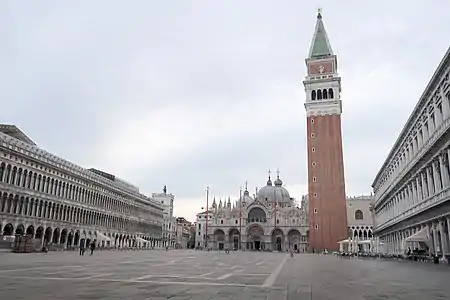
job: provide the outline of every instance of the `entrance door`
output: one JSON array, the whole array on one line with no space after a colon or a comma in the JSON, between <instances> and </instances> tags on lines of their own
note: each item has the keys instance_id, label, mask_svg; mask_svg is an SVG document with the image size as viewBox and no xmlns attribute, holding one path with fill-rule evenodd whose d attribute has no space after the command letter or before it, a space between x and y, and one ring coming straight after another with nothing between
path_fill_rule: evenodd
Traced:
<instances>
[{"instance_id":1,"label":"entrance door","mask_svg":"<svg viewBox=\"0 0 450 300\"><path fill-rule=\"evenodd\" d=\"M224 244L223 243L219 243L219 250L223 250L224 248Z\"/></svg>"},{"instance_id":2,"label":"entrance door","mask_svg":"<svg viewBox=\"0 0 450 300\"><path fill-rule=\"evenodd\" d=\"M255 250L259 251L261 246L261 242L260 241L256 241L254 242L255 246Z\"/></svg>"},{"instance_id":3,"label":"entrance door","mask_svg":"<svg viewBox=\"0 0 450 300\"><path fill-rule=\"evenodd\" d=\"M298 249L298 245L296 244L294 244L294 251L297 251Z\"/></svg>"},{"instance_id":4,"label":"entrance door","mask_svg":"<svg viewBox=\"0 0 450 300\"><path fill-rule=\"evenodd\" d=\"M239 247L239 238L238 237L234 237L234 250L237 250Z\"/></svg>"},{"instance_id":5,"label":"entrance door","mask_svg":"<svg viewBox=\"0 0 450 300\"><path fill-rule=\"evenodd\" d=\"M281 237L277 237L276 243L276 247L277 251L281 251Z\"/></svg>"}]
</instances>

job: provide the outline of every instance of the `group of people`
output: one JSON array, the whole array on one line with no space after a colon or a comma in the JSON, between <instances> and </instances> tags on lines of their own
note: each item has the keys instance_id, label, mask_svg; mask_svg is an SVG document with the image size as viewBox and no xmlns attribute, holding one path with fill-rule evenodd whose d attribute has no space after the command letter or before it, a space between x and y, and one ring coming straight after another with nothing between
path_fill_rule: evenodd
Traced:
<instances>
[{"instance_id":1,"label":"group of people","mask_svg":"<svg viewBox=\"0 0 450 300\"><path fill-rule=\"evenodd\" d=\"M96 242L95 240L91 242L89 246L91 253L90 251L90 255L93 255L94 251L96 247ZM80 249L79 256L84 255L86 249L84 243L80 243Z\"/></svg>"}]
</instances>

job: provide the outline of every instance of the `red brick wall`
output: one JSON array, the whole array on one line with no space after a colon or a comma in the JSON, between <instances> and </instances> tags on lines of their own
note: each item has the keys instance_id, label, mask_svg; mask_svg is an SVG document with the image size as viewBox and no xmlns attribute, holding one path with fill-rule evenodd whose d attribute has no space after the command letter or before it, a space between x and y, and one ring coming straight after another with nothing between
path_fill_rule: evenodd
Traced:
<instances>
[{"instance_id":1,"label":"red brick wall","mask_svg":"<svg viewBox=\"0 0 450 300\"><path fill-rule=\"evenodd\" d=\"M333 250L339 250L339 241L348 237L344 171L343 158L341 126L341 119L340 115L330 115L326 116L307 117L308 172L309 212L310 231L309 234L309 240L311 249L320 250L324 249ZM318 225L318 229L315 229L315 225ZM315 176L316 182L312 181ZM316 214L313 209L317 210Z\"/></svg>"}]
</instances>

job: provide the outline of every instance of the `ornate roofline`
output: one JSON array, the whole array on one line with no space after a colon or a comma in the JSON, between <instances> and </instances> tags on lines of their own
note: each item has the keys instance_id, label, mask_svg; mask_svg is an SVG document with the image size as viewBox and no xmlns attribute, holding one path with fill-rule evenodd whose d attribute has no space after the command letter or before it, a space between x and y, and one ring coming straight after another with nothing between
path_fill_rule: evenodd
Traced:
<instances>
[{"instance_id":1,"label":"ornate roofline","mask_svg":"<svg viewBox=\"0 0 450 300\"><path fill-rule=\"evenodd\" d=\"M388 166L399 150L404 140L412 129L412 126L416 119L420 114L430 95L433 91L439 84L444 71L450 62L450 46L446 52L432 76L420 98L409 117L386 158L382 166L375 177L371 186L374 188L376 184Z\"/></svg>"}]
</instances>

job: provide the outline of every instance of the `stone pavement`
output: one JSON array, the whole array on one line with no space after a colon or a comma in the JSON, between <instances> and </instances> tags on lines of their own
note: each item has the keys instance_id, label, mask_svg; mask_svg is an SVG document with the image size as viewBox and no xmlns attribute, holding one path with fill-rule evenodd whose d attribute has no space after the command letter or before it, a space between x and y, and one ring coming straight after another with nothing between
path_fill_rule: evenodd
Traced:
<instances>
[{"instance_id":1,"label":"stone pavement","mask_svg":"<svg viewBox=\"0 0 450 300\"><path fill-rule=\"evenodd\" d=\"M255 300L261 299L292 300L343 299L347 300L404 299L410 300L423 299L446 299L450 294L450 286L447 282L450 274L450 267L404 261L400 262L394 261L351 259L328 255L300 254L292 258L283 253L245 252L233 252L228 255L222 252L200 252L184 250L167 251L98 251L92 256L86 255L81 257L75 252L68 252L25 254L1 254L0 259L0 299L30 299L34 300L47 299L130 299L134 300L149 299L195 300L212 299L238 299Z\"/></svg>"}]
</instances>

